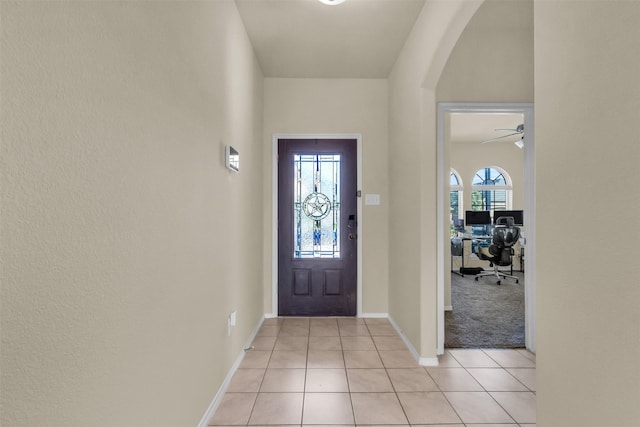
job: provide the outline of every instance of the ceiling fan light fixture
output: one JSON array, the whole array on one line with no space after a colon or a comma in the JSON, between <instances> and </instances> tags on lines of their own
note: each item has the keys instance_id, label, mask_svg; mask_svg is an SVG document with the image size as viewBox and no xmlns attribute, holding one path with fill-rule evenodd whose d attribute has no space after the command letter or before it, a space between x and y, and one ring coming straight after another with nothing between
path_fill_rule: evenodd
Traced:
<instances>
[{"instance_id":1,"label":"ceiling fan light fixture","mask_svg":"<svg viewBox=\"0 0 640 427\"><path fill-rule=\"evenodd\" d=\"M322 3L328 5L337 5L342 3L347 0L318 0Z\"/></svg>"}]
</instances>

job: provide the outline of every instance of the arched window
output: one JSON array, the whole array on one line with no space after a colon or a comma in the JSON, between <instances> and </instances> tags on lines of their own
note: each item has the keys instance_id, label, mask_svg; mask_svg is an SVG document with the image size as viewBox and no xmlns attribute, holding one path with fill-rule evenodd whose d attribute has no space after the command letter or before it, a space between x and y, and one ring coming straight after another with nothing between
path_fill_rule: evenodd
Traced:
<instances>
[{"instance_id":1,"label":"arched window","mask_svg":"<svg viewBox=\"0 0 640 427\"><path fill-rule=\"evenodd\" d=\"M512 186L510 178L506 172L494 167L486 167L476 172L472 182L472 204L471 209L475 211L487 210L491 211L492 215L494 210L510 210L512 201Z\"/></svg>"},{"instance_id":2,"label":"arched window","mask_svg":"<svg viewBox=\"0 0 640 427\"><path fill-rule=\"evenodd\" d=\"M462 220L462 192L463 188L462 181L458 173L453 169L451 169L450 174L450 227L451 235L454 236L456 232L456 226L463 226L459 222Z\"/></svg>"}]
</instances>

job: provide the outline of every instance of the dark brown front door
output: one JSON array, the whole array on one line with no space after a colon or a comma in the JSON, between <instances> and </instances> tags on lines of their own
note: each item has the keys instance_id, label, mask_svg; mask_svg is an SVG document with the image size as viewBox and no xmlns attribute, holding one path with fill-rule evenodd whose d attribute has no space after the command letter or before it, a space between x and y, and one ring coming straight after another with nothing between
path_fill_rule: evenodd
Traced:
<instances>
[{"instance_id":1,"label":"dark brown front door","mask_svg":"<svg viewBox=\"0 0 640 427\"><path fill-rule=\"evenodd\" d=\"M280 139L278 146L278 239L279 243L278 254L278 307L279 315L338 316L356 316L357 274L357 220L356 187L357 183L356 160L357 147L356 140L346 139L301 139Z\"/></svg>"}]
</instances>

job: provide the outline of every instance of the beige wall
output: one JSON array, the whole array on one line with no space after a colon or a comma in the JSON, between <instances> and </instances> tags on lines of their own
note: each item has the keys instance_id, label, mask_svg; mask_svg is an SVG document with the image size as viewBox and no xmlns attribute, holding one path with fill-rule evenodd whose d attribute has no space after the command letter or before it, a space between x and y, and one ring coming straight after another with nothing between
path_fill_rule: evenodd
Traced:
<instances>
[{"instance_id":1,"label":"beige wall","mask_svg":"<svg viewBox=\"0 0 640 427\"><path fill-rule=\"evenodd\" d=\"M537 295L538 301L537 380L538 426L636 426L640 417L640 275L637 267L638 215L640 199L637 188L640 144L633 129L638 121L640 109L640 48L640 2L559 2L535 1L535 57L537 225ZM560 264L556 250L559 237L571 250L564 251Z\"/></svg>"},{"instance_id":2,"label":"beige wall","mask_svg":"<svg viewBox=\"0 0 640 427\"><path fill-rule=\"evenodd\" d=\"M388 104L387 81L382 79L281 79L267 78L265 82L264 107L264 171L263 175L264 203L264 307L265 313L272 313L272 228L272 174L273 164L272 139L274 134L362 134L362 193L381 194L380 206L362 205L362 216L359 220L359 235L363 248L361 256L363 264L362 285L363 291L362 312L367 313L388 313L388 213L389 205L388 182L388 153L387 149L388 135Z\"/></svg>"},{"instance_id":3,"label":"beige wall","mask_svg":"<svg viewBox=\"0 0 640 427\"><path fill-rule=\"evenodd\" d=\"M464 28L482 1L427 2L414 27L389 77L389 171L390 205L389 230L390 236L389 262L390 274L389 311L391 316L422 357L432 359L436 356L437 330L436 260L437 256L436 234L436 104L435 87L448 57Z\"/></svg>"},{"instance_id":4,"label":"beige wall","mask_svg":"<svg viewBox=\"0 0 640 427\"><path fill-rule=\"evenodd\" d=\"M533 102L533 0L486 0L466 27L447 62L437 86L437 102Z\"/></svg>"},{"instance_id":5,"label":"beige wall","mask_svg":"<svg viewBox=\"0 0 640 427\"><path fill-rule=\"evenodd\" d=\"M196 426L262 314L261 238L262 156L262 76L233 1L208 2L2 2L2 242L2 426ZM241 153L241 172L235 175L224 168L223 145L231 142ZM231 337L227 337L226 318L230 310L238 310L238 325Z\"/></svg>"},{"instance_id":6,"label":"beige wall","mask_svg":"<svg viewBox=\"0 0 640 427\"><path fill-rule=\"evenodd\" d=\"M390 312L424 357L434 357L436 350L436 253L442 249L436 246L436 179L435 118L437 102L532 102L533 96L532 1L505 2L501 1L468 2L428 2L390 77L390 186L393 207L390 214L390 286L397 286L402 290L396 294L390 293ZM416 182L420 183L420 209L416 210L414 195ZM435 12L438 19L431 22L428 15Z\"/></svg>"}]
</instances>

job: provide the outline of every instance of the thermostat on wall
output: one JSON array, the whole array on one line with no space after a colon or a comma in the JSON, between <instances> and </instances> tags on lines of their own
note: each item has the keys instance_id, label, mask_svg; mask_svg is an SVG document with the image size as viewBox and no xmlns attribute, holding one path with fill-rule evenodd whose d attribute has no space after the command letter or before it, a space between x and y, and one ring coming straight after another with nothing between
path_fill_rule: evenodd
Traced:
<instances>
[{"instance_id":1,"label":"thermostat on wall","mask_svg":"<svg viewBox=\"0 0 640 427\"><path fill-rule=\"evenodd\" d=\"M231 146L227 144L225 151L226 167L236 172L239 172L239 155L238 151Z\"/></svg>"}]
</instances>

